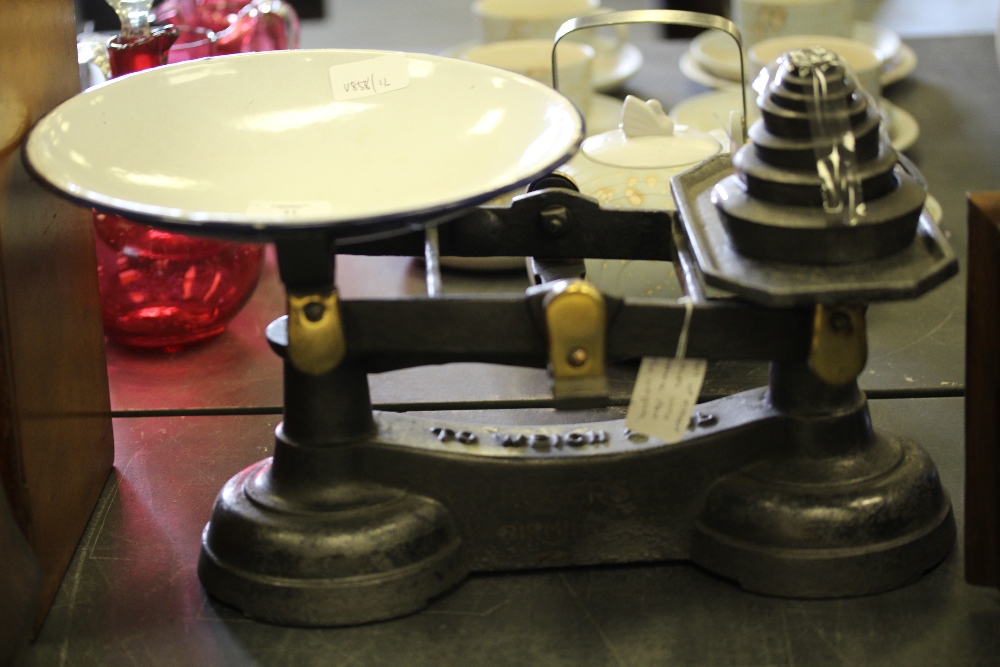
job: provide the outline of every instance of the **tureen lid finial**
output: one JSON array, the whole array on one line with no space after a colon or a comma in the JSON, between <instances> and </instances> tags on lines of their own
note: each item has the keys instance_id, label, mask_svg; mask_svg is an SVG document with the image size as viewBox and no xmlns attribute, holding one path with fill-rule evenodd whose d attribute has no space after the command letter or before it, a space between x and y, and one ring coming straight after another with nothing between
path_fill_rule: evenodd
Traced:
<instances>
[{"instance_id":1,"label":"tureen lid finial","mask_svg":"<svg viewBox=\"0 0 1000 667\"><path fill-rule=\"evenodd\" d=\"M665 112L660 102L654 99L643 101L637 97L629 95L625 98L622 110L620 126L626 137L657 136L671 136L674 132L674 124L672 120Z\"/></svg>"}]
</instances>

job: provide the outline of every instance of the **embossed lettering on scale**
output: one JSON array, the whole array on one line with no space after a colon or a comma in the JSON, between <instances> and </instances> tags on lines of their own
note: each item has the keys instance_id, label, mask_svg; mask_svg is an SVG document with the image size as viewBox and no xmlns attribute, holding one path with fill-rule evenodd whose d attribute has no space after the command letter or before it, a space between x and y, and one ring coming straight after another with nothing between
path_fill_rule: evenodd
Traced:
<instances>
[{"instance_id":1,"label":"embossed lettering on scale","mask_svg":"<svg viewBox=\"0 0 1000 667\"><path fill-rule=\"evenodd\" d=\"M565 434L506 434L498 433L493 436L495 441L503 447L529 447L539 450L545 450L555 447L562 447L566 445L573 447L581 447L585 445L602 444L608 444L608 433L603 430L589 430L584 432L572 432Z\"/></svg>"},{"instance_id":2,"label":"embossed lettering on scale","mask_svg":"<svg viewBox=\"0 0 1000 667\"><path fill-rule=\"evenodd\" d=\"M588 430L583 432L576 431L564 434L520 433L497 433L493 435L494 442L502 447L525 448L531 448L542 451L548 450L554 447L561 448L565 446L574 447L581 447L588 445L609 444L609 436L605 430ZM436 426L431 428L430 432L442 443L457 442L467 445L480 445L478 436L470 431Z\"/></svg>"},{"instance_id":3,"label":"embossed lettering on scale","mask_svg":"<svg viewBox=\"0 0 1000 667\"><path fill-rule=\"evenodd\" d=\"M478 436L473 432L465 430L455 431L454 429L439 427L434 427L429 430L440 442L447 442L456 441L468 445L478 444Z\"/></svg>"}]
</instances>

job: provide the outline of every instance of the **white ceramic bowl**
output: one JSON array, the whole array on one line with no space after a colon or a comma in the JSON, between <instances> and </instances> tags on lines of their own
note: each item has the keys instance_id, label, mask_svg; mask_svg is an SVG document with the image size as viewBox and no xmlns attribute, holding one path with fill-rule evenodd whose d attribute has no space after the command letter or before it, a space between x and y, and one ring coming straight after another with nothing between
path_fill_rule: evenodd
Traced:
<instances>
[{"instance_id":1,"label":"white ceramic bowl","mask_svg":"<svg viewBox=\"0 0 1000 667\"><path fill-rule=\"evenodd\" d=\"M881 95L880 73L884 62L884 57L879 50L872 45L857 40L825 35L793 35L764 40L750 47L748 55L755 73L749 77L752 81L758 71L787 51L814 46L823 47L837 54L852 69L860 84L868 93L877 98Z\"/></svg>"},{"instance_id":2,"label":"white ceramic bowl","mask_svg":"<svg viewBox=\"0 0 1000 667\"><path fill-rule=\"evenodd\" d=\"M733 19L741 31L745 47L749 47L761 41L777 37L802 34L820 34L850 37L852 29L855 0L732 0Z\"/></svg>"},{"instance_id":3,"label":"white ceramic bowl","mask_svg":"<svg viewBox=\"0 0 1000 667\"><path fill-rule=\"evenodd\" d=\"M133 217L189 229L200 225L212 233L269 236L284 230L337 226L337 233L350 236L444 214L478 204L550 171L573 155L583 137L582 118L570 101L544 85L522 76L469 62L421 54L405 54L409 83L405 88L345 101L334 101L330 68L387 55L378 51L329 50L323 51L279 51L212 58L161 67L115 79L66 101L37 123L25 145L26 164L40 177L61 192L84 203Z\"/></svg>"},{"instance_id":4,"label":"white ceramic bowl","mask_svg":"<svg viewBox=\"0 0 1000 667\"><path fill-rule=\"evenodd\" d=\"M702 33L693 39L688 52L701 68L712 75L739 82L740 72L740 62L736 45L729 35L720 31L710 30ZM886 63L882 72L883 85L887 85L885 79L890 69L889 62L898 56L903 45L898 34L886 28L868 22L856 21L853 26L851 38L871 45L880 52Z\"/></svg>"},{"instance_id":5,"label":"white ceramic bowl","mask_svg":"<svg viewBox=\"0 0 1000 667\"><path fill-rule=\"evenodd\" d=\"M533 39L490 42L470 48L461 58L518 73L550 86L552 85L552 40ZM591 81L592 65L596 51L589 45L565 40L558 46L559 91L571 99L585 117L589 112L593 89Z\"/></svg>"},{"instance_id":6,"label":"white ceramic bowl","mask_svg":"<svg viewBox=\"0 0 1000 667\"><path fill-rule=\"evenodd\" d=\"M476 0L472 6L473 13L479 18L483 42L539 38L552 39L556 31L562 23L571 18L587 15L599 11L600 0Z\"/></svg>"}]
</instances>

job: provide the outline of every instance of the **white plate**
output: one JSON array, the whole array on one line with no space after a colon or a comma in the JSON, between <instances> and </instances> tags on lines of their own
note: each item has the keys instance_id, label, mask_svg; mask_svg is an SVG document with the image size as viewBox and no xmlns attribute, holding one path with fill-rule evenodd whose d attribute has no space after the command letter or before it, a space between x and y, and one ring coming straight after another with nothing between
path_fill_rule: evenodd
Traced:
<instances>
[{"instance_id":1,"label":"white plate","mask_svg":"<svg viewBox=\"0 0 1000 667\"><path fill-rule=\"evenodd\" d=\"M739 85L736 80L732 80L709 73L697 63L689 51L685 51L681 56L679 62L679 68L681 72L685 77L694 82L707 87L721 90L723 89L738 88ZM754 76L748 69L747 74L748 79L751 84Z\"/></svg>"},{"instance_id":2,"label":"white plate","mask_svg":"<svg viewBox=\"0 0 1000 667\"><path fill-rule=\"evenodd\" d=\"M889 137L895 150L904 151L913 146L919 137L920 129L917 120L907 111L883 98L880 103L889 120L888 127Z\"/></svg>"},{"instance_id":3,"label":"white plate","mask_svg":"<svg viewBox=\"0 0 1000 667\"><path fill-rule=\"evenodd\" d=\"M621 116L623 100L603 94L596 93L591 97L590 109L586 117L586 133L588 137L618 128Z\"/></svg>"},{"instance_id":4,"label":"white plate","mask_svg":"<svg viewBox=\"0 0 1000 667\"><path fill-rule=\"evenodd\" d=\"M330 67L385 56L385 51L321 50L253 53L197 60L153 69L112 80L68 100L38 122L26 143L25 160L37 175L63 193L87 204L165 225L198 226L224 233L268 235L301 228L334 227L340 236L369 233L443 215L476 204L551 171L575 153L583 137L582 119L573 104L550 88L525 77L475 63L421 54L405 54L408 87L344 101L333 100Z\"/></svg>"},{"instance_id":5,"label":"white plate","mask_svg":"<svg viewBox=\"0 0 1000 667\"><path fill-rule=\"evenodd\" d=\"M615 43L611 38L599 36L595 47L596 53L592 73L592 81L594 89L598 92L607 92L616 90L629 78L639 70L643 63L643 56L638 47L630 43L623 44L615 49ZM439 54L442 56L460 59L466 51L480 44L479 42L467 42L453 46Z\"/></svg>"},{"instance_id":6,"label":"white plate","mask_svg":"<svg viewBox=\"0 0 1000 667\"><path fill-rule=\"evenodd\" d=\"M685 75L699 83L713 87L723 87L739 80L739 63L736 46L730 37L721 31L705 31L693 39L686 53L690 55L687 70L693 67L701 72L694 72L694 76L685 71ZM858 21L854 27L853 38L871 45L881 52L886 61L881 79L883 86L889 85L911 74L916 64L916 57L913 51L902 43L898 35L893 31L871 23ZM747 76L751 81L757 73L748 71Z\"/></svg>"},{"instance_id":7,"label":"white plate","mask_svg":"<svg viewBox=\"0 0 1000 667\"><path fill-rule=\"evenodd\" d=\"M731 111L743 109L738 88L731 87L722 90L712 91L691 97L681 102L671 109L669 115L679 124L707 132L720 129L727 131L729 126L728 118ZM914 144L919 135L919 125L912 115L883 98L879 103L888 119L888 133L893 146L897 150L906 150ZM755 103L756 92L748 89L748 125L760 118L760 112Z\"/></svg>"},{"instance_id":8,"label":"white plate","mask_svg":"<svg viewBox=\"0 0 1000 667\"><path fill-rule=\"evenodd\" d=\"M594 89L599 92L607 92L616 90L640 69L644 61L642 53L636 45L627 42L621 45L616 49L613 42L604 36L598 40L606 40L607 48L600 48L602 43L598 42L597 54L594 62L593 79Z\"/></svg>"},{"instance_id":9,"label":"white plate","mask_svg":"<svg viewBox=\"0 0 1000 667\"><path fill-rule=\"evenodd\" d=\"M856 21L853 28L853 38L872 46L880 53L885 61L889 63L898 53L902 46L902 42L899 35L893 30L870 22Z\"/></svg>"},{"instance_id":10,"label":"white plate","mask_svg":"<svg viewBox=\"0 0 1000 667\"><path fill-rule=\"evenodd\" d=\"M730 111L743 110L738 88L726 88L728 89L703 93L687 98L671 108L668 115L677 123L704 132L721 129L728 132ZM748 127L761 116L755 104L756 92L747 88L747 104L749 116L747 123Z\"/></svg>"}]
</instances>

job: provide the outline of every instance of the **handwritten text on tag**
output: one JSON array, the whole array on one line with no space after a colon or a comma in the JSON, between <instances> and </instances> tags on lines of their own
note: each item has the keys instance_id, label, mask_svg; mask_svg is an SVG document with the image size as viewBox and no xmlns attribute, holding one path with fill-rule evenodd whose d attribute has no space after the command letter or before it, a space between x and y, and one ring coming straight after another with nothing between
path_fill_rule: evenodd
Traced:
<instances>
[{"instance_id":1,"label":"handwritten text on tag","mask_svg":"<svg viewBox=\"0 0 1000 667\"><path fill-rule=\"evenodd\" d=\"M708 361L701 359L643 358L627 411L625 423L630 430L660 439L668 444L678 442L684 437L705 376Z\"/></svg>"},{"instance_id":2,"label":"handwritten text on tag","mask_svg":"<svg viewBox=\"0 0 1000 667\"><path fill-rule=\"evenodd\" d=\"M333 66L329 69L334 99L340 101L380 94L407 87L410 82L406 56L402 53L393 53L367 60Z\"/></svg>"},{"instance_id":3,"label":"handwritten text on tag","mask_svg":"<svg viewBox=\"0 0 1000 667\"><path fill-rule=\"evenodd\" d=\"M287 220L321 217L330 213L333 205L328 201L320 201L303 200L299 201L251 201L247 208L247 213L269 219L277 218Z\"/></svg>"}]
</instances>

